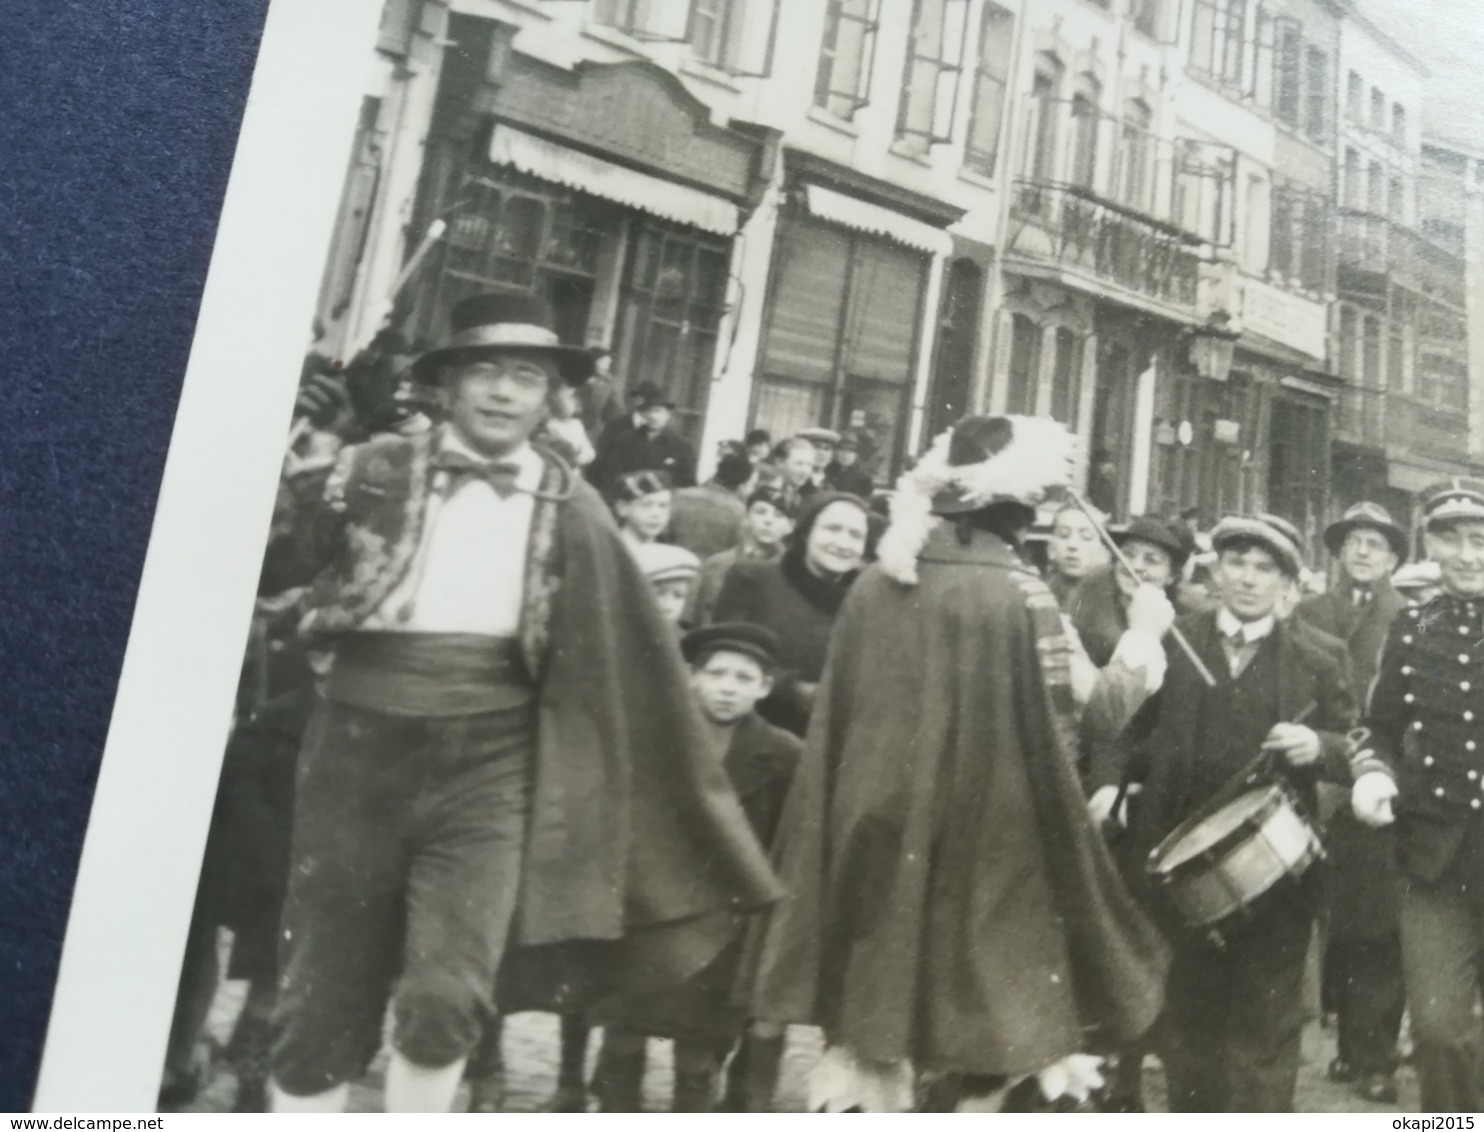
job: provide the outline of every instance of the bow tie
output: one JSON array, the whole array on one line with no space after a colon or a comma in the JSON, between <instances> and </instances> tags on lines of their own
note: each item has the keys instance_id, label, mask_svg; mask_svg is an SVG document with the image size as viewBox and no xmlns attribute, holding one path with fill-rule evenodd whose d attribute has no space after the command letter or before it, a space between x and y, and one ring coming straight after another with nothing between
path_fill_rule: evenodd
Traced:
<instances>
[{"instance_id":1,"label":"bow tie","mask_svg":"<svg viewBox=\"0 0 1484 1132\"><path fill-rule=\"evenodd\" d=\"M477 479L488 483L501 498L507 498L517 490L517 478L521 469L514 462L485 462L475 460L456 452L443 452L438 455L434 463L435 469L448 474L450 494L468 480Z\"/></svg>"}]
</instances>

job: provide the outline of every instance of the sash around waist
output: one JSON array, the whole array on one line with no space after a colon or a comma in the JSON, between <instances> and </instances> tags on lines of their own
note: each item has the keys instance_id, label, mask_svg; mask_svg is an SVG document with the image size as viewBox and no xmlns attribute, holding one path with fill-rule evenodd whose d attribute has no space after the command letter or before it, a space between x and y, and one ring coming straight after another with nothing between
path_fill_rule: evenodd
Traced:
<instances>
[{"instance_id":1,"label":"sash around waist","mask_svg":"<svg viewBox=\"0 0 1484 1132\"><path fill-rule=\"evenodd\" d=\"M479 714L527 705L536 693L520 657L517 639L474 634L361 631L342 634L336 641L333 664L323 686L326 699L395 715L442 717Z\"/></svg>"}]
</instances>

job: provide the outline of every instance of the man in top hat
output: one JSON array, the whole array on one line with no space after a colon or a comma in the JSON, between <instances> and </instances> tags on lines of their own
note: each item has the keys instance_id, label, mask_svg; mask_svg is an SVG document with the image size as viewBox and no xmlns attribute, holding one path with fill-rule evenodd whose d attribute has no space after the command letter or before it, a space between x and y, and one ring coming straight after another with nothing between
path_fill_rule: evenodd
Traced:
<instances>
[{"instance_id":1,"label":"man in top hat","mask_svg":"<svg viewBox=\"0 0 1484 1132\"><path fill-rule=\"evenodd\" d=\"M848 431L841 434L839 441L834 450L833 460L828 463L824 472L824 482L828 490L853 494L869 501L874 491L874 485L870 475L858 465L860 444L857 434Z\"/></svg>"},{"instance_id":2,"label":"man in top hat","mask_svg":"<svg viewBox=\"0 0 1484 1132\"><path fill-rule=\"evenodd\" d=\"M791 892L769 922L754 999L757 1018L821 1025L828 1046L811 1082L811 1109L877 1111L909 1110L915 1073L947 1074L954 1105L995 1105L1020 1081L1037 1082L1050 1099L1096 1085L1083 1053L1091 1026L1113 1041L1134 1038L1153 1021L1160 1005L1165 953L1156 933L1131 901L1086 810L1074 765L1076 730L1070 648L1055 599L1017 553L1046 489L1070 478L1073 440L1055 421L1023 417L969 417L945 434L899 483L878 561L859 577L840 609L802 760L782 818L780 874Z\"/></svg>"},{"instance_id":3,"label":"man in top hat","mask_svg":"<svg viewBox=\"0 0 1484 1132\"><path fill-rule=\"evenodd\" d=\"M585 470L589 481L606 496L611 493L619 479L628 473L646 470L667 472L675 488L695 486L697 458L693 446L670 426L676 403L655 383L646 381L636 386L631 393L632 411L628 416L615 419L605 427L596 442L597 455Z\"/></svg>"},{"instance_id":4,"label":"man in top hat","mask_svg":"<svg viewBox=\"0 0 1484 1132\"><path fill-rule=\"evenodd\" d=\"M1456 477L1421 492L1427 556L1439 564L1444 592L1424 605L1408 608L1392 622L1365 718L1370 740L1354 757L1353 810L1361 821L1377 829L1393 824L1403 882L1399 894L1402 959L1422 1105L1427 1111L1470 1112L1484 1110L1484 1027L1478 1014L1481 957L1484 953L1484 696L1484 480Z\"/></svg>"},{"instance_id":5,"label":"man in top hat","mask_svg":"<svg viewBox=\"0 0 1484 1132\"><path fill-rule=\"evenodd\" d=\"M1266 517L1226 518L1212 531L1222 603L1215 611L1184 616L1176 624L1216 681L1211 688L1183 652L1167 645L1168 667L1163 686L1148 708L1155 717L1128 765L1139 768L1143 791L1130 820L1137 855L1148 856L1177 826L1206 807L1264 751L1312 812L1318 775L1345 776L1346 732L1353 722L1353 703L1344 661L1276 616L1280 601L1302 570L1302 553L1291 529ZM1170 1109L1190 1112L1291 1111L1298 1072L1304 967L1317 907L1316 877L1307 874L1297 882L1285 880L1256 902L1242 919L1217 925L1221 940L1186 925L1155 891L1146 897L1165 924L1175 955L1166 989L1165 1015L1155 1041L1167 1070Z\"/></svg>"},{"instance_id":6,"label":"man in top hat","mask_svg":"<svg viewBox=\"0 0 1484 1132\"><path fill-rule=\"evenodd\" d=\"M1338 1055L1328 1069L1332 1080L1355 1083L1359 1095L1373 1102L1394 1103L1397 1044L1405 1004L1397 914L1395 844L1390 831L1369 831L1356 820L1348 805L1341 805L1326 824L1328 925L1325 944L1324 977L1327 1005L1337 1016ZM1391 623L1406 604L1391 585L1391 576L1407 554L1408 536L1381 505L1364 501L1351 507L1324 531L1325 546L1338 563L1338 576L1328 592L1303 599L1296 611L1297 618L1343 641L1347 649L1355 703L1364 707Z\"/></svg>"},{"instance_id":7,"label":"man in top hat","mask_svg":"<svg viewBox=\"0 0 1484 1132\"><path fill-rule=\"evenodd\" d=\"M347 447L331 471L286 482L265 569L267 592L309 581L303 630L335 654L301 753L273 1067L275 1106L282 1111L337 1111L379 1047L389 999L394 1015L385 1105L395 1111L446 1111L486 1015L506 944L524 953L570 957L573 986L679 982L713 959L734 911L766 905L779 891L726 778L705 752L705 724L686 695L686 676L671 635L598 495L554 454L530 445L558 381L579 382L590 372L591 357L559 342L544 304L524 295L484 295L457 304L448 343L418 358L414 376L439 390L446 422L434 431Z\"/></svg>"}]
</instances>

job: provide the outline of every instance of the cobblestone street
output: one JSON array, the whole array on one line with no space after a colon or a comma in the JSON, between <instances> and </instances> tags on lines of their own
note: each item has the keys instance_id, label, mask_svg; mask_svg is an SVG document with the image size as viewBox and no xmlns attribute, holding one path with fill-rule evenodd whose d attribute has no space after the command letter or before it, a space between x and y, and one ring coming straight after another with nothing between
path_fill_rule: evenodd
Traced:
<instances>
[{"instance_id":1,"label":"cobblestone street","mask_svg":"<svg viewBox=\"0 0 1484 1132\"><path fill-rule=\"evenodd\" d=\"M558 1051L558 1030L555 1016L529 1013L512 1018L506 1026L504 1050L507 1066L507 1112L542 1112L554 1093ZM1419 1108L1415 1076L1407 1066L1399 1073L1400 1106L1371 1106L1325 1078L1324 1071L1334 1053L1333 1034L1312 1023L1305 1028L1303 1061L1299 1084L1298 1109L1302 1112L1414 1112ZM805 1111L806 1077L820 1050L819 1032L807 1027L792 1027L777 1100L778 1111ZM670 1043L658 1040L650 1042L644 1101L648 1111L667 1111L671 1078ZM221 1068L209 1089L192 1105L181 1111L202 1112L229 1111L237 1085L229 1069ZM224 1043L240 1008L243 991L241 984L226 984L220 994L211 1025L214 1038ZM382 1064L379 1060L365 1080L352 1089L352 1110L379 1111ZM1151 1111L1163 1111L1163 1080L1156 1063L1150 1060L1145 1096ZM589 1043L589 1075L596 1057L599 1034L595 1032Z\"/></svg>"}]
</instances>

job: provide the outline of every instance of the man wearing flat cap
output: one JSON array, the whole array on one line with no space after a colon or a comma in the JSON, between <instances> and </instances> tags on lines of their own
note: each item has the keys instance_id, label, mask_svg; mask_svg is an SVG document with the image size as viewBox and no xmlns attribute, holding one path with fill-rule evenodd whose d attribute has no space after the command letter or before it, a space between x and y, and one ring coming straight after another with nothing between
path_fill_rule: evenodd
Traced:
<instances>
[{"instance_id":1,"label":"man wearing flat cap","mask_svg":"<svg viewBox=\"0 0 1484 1132\"><path fill-rule=\"evenodd\" d=\"M544 304L526 295L484 295L456 305L451 340L417 360L415 378L437 387L446 419L440 428L412 437L385 437L345 449L332 470L287 481L266 566L270 589L310 582L304 631L335 653L301 756L273 1067L275 1108L282 1111L343 1110L349 1087L379 1049L389 999L393 1020L385 1106L394 1111L446 1111L489 1010L497 971L507 949L573 956L604 990L679 983L714 958L733 913L767 905L779 890L720 765L705 757L706 725L686 694L686 676L671 635L600 498L557 455L531 445L557 381L580 382L592 369L588 353L560 344Z\"/></svg>"},{"instance_id":2,"label":"man wearing flat cap","mask_svg":"<svg viewBox=\"0 0 1484 1132\"><path fill-rule=\"evenodd\" d=\"M1303 559L1296 531L1275 517L1225 518L1212 532L1222 604L1213 611L1184 616L1176 624L1216 681L1210 687L1183 652L1167 647L1169 671L1150 709L1155 719L1128 764L1141 767L1143 791L1131 821L1135 850L1145 858L1182 822L1197 814L1265 750L1312 811L1319 774L1341 781L1347 772L1345 733L1353 722L1353 701L1343 660L1276 616L1280 601L1300 574ZM1191 1112L1292 1111L1298 1071L1304 967L1318 904L1314 876L1284 882L1254 903L1241 921L1222 928L1221 945L1187 924L1152 891L1149 905L1163 920L1175 954L1166 988L1165 1015L1155 1043L1167 1070L1170 1110Z\"/></svg>"},{"instance_id":3,"label":"man wearing flat cap","mask_svg":"<svg viewBox=\"0 0 1484 1132\"><path fill-rule=\"evenodd\" d=\"M1434 1112L1484 1111L1484 1026L1478 1014L1481 957L1484 953L1484 695L1484 484L1482 480L1460 477L1438 483L1421 494L1427 555L1439 564L1444 591L1425 604L1404 610L1392 623L1365 719L1371 741L1354 756L1352 806L1357 818L1376 829L1394 824L1402 882L1399 895L1402 960L1423 1109Z\"/></svg>"},{"instance_id":4,"label":"man wearing flat cap","mask_svg":"<svg viewBox=\"0 0 1484 1132\"><path fill-rule=\"evenodd\" d=\"M1328 1075L1339 1083L1352 1082L1360 1095L1371 1102L1394 1103L1398 1037L1405 1005L1397 915L1395 847L1390 831L1369 831L1343 804L1326 824L1328 922L1324 961L1324 985L1329 1008L1336 1014L1338 1050ZM1391 584L1391 576L1407 555L1408 537L1386 509L1373 502L1359 502L1323 532L1326 547L1339 565L1338 577L1327 593L1305 598L1295 614L1302 621L1342 641L1347 649L1355 703L1365 705L1390 625L1406 604Z\"/></svg>"}]
</instances>

